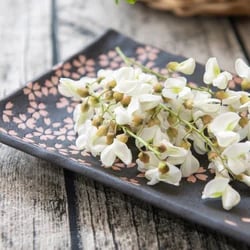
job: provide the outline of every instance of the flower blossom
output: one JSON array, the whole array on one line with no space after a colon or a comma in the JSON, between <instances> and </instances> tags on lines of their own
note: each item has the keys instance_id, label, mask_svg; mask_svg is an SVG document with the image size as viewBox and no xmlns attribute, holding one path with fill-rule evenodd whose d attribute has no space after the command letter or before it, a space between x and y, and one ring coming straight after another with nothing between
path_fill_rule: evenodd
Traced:
<instances>
[{"instance_id":1,"label":"flower blossom","mask_svg":"<svg viewBox=\"0 0 250 250\"><path fill-rule=\"evenodd\" d=\"M101 153L101 160L104 165L108 167L113 165L114 162L116 158L118 158L126 164L130 164L132 161L132 154L130 150L125 143L122 142L115 138L112 144L107 146Z\"/></svg>"},{"instance_id":2,"label":"flower blossom","mask_svg":"<svg viewBox=\"0 0 250 250\"><path fill-rule=\"evenodd\" d=\"M235 63L235 68L238 75L243 78L242 85L242 86L244 89L248 89L250 84L250 67L241 59L237 59Z\"/></svg>"},{"instance_id":3,"label":"flower blossom","mask_svg":"<svg viewBox=\"0 0 250 250\"><path fill-rule=\"evenodd\" d=\"M225 71L221 73L221 71L216 58L211 58L207 61L206 66L206 68L204 76L204 79L203 79L206 84L211 84L215 87L217 87L220 89L226 89L229 81L232 79L232 75L228 72Z\"/></svg>"},{"instance_id":4,"label":"flower blossom","mask_svg":"<svg viewBox=\"0 0 250 250\"><path fill-rule=\"evenodd\" d=\"M184 60L184 61L180 63L174 62L170 62L167 66L168 70L172 71L177 72L183 73L187 75L192 75L194 72L196 64L194 59L192 58L188 58L190 59Z\"/></svg>"},{"instance_id":5,"label":"flower blossom","mask_svg":"<svg viewBox=\"0 0 250 250\"><path fill-rule=\"evenodd\" d=\"M238 123L240 119L239 115L233 112L227 112L221 114L214 119L209 125L209 131L211 131L215 136L218 142L219 146L224 147L226 147L230 145L239 141L240 137L238 133L234 132L234 130L238 124Z\"/></svg>"},{"instance_id":6,"label":"flower blossom","mask_svg":"<svg viewBox=\"0 0 250 250\"><path fill-rule=\"evenodd\" d=\"M202 199L213 198L222 198L222 203L223 207L225 210L229 210L240 202L240 196L238 192L232 188L229 184L229 180L228 178L220 177L216 177L216 178L208 182L205 187L202 195Z\"/></svg>"},{"instance_id":7,"label":"flower blossom","mask_svg":"<svg viewBox=\"0 0 250 250\"><path fill-rule=\"evenodd\" d=\"M190 88L189 88L186 86L187 82L186 78L182 77L178 77L176 78L168 78L165 83L164 86L164 90L163 88L162 94L165 98L174 99L178 98L177 97L182 99L186 99L190 96L191 92Z\"/></svg>"}]
</instances>

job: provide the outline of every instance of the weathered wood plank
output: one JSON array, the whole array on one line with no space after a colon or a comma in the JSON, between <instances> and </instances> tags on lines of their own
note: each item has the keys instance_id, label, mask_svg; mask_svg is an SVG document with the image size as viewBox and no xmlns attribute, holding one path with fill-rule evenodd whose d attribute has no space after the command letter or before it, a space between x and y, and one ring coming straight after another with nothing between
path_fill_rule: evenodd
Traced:
<instances>
[{"instance_id":1,"label":"weathered wood plank","mask_svg":"<svg viewBox=\"0 0 250 250\"><path fill-rule=\"evenodd\" d=\"M62 169L4 145L0 144L0 249L66 249L70 248L70 239L67 206L67 201L65 191L64 177ZM7 94L18 88L28 80L45 70L50 68L52 63L51 54L50 28L51 20L50 0L38 1L28 0L30 1L0 1L0 46L1 50L0 65L0 96L2 97Z\"/></svg>"},{"instance_id":2,"label":"weathered wood plank","mask_svg":"<svg viewBox=\"0 0 250 250\"><path fill-rule=\"evenodd\" d=\"M248 63L250 63L250 45L249 41L250 37L250 18L244 17L240 18L233 18L232 21L233 22L235 27L237 30L237 32L236 32L239 37L239 40L242 44L244 50L247 55L248 59Z\"/></svg>"},{"instance_id":3,"label":"weathered wood plank","mask_svg":"<svg viewBox=\"0 0 250 250\"><path fill-rule=\"evenodd\" d=\"M148 9L141 5L133 6L124 5L114 6L113 1L91 0L61 0L58 4L59 30L58 35L61 59L68 57L87 44L95 37L100 34L107 28L113 28L122 32L141 42L148 43L177 54L181 54L188 57L193 56L200 62L205 63L209 56L217 56L222 67L230 71L234 69L232 58L244 57L236 38L231 29L230 22L224 18L194 18L182 19L169 14ZM201 227L193 225L157 209L105 187L81 176L76 176L75 185L76 190L78 218L77 223L81 237L80 241L82 246L111 249L116 248L125 249L237 249L236 245L227 238L213 233Z\"/></svg>"}]
</instances>

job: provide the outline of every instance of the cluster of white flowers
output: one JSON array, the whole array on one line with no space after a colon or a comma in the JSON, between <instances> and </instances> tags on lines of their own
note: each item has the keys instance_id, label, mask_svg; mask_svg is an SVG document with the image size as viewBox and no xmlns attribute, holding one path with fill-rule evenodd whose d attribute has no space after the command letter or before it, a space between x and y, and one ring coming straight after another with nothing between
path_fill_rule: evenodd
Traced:
<instances>
[{"instance_id":1,"label":"cluster of white flowers","mask_svg":"<svg viewBox=\"0 0 250 250\"><path fill-rule=\"evenodd\" d=\"M99 70L96 78L85 77L77 81L61 78L59 88L61 94L79 101L74 113L75 129L79 135L76 142L78 148L91 152L93 156L100 155L101 162L106 166L112 166L117 158L129 165L132 161L132 152L128 145L128 139L132 137L139 152L136 161L139 171L144 172L150 186L161 181L178 186L182 177L188 177L197 171L201 165L192 152L200 154L207 154L210 162L209 167L215 171L215 178L207 183L203 192L202 198L216 198L221 197L223 207L228 210L239 203L241 195L228 184L233 180L237 180L250 186L250 125L250 100L249 93L245 91L234 91L227 88L232 76L229 72L221 72L216 58L209 58L204 76L205 87L192 87L187 84L187 79L183 77L173 77L171 73L180 72L186 74L193 74L195 67L195 61L191 58L183 62L172 62L167 65L169 73L166 77L143 67L134 67L130 65L116 70ZM239 58L236 62L236 71L243 79L243 86L250 84L250 68ZM132 64L132 60L122 55L126 62Z\"/></svg>"}]
</instances>

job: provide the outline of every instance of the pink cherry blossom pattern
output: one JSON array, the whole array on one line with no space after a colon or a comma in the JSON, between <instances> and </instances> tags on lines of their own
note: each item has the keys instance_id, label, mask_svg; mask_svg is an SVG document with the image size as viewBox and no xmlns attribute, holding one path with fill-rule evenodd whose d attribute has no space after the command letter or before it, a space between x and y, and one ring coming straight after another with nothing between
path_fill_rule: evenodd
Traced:
<instances>
[{"instance_id":1,"label":"pink cherry blossom pattern","mask_svg":"<svg viewBox=\"0 0 250 250\"><path fill-rule=\"evenodd\" d=\"M74 145L70 145L69 147L68 145L69 152L70 154L75 155L79 154L80 152L80 150Z\"/></svg>"},{"instance_id":2,"label":"pink cherry blossom pattern","mask_svg":"<svg viewBox=\"0 0 250 250\"><path fill-rule=\"evenodd\" d=\"M130 184L138 186L140 185L138 180L137 180L133 178L124 177L120 177L120 179Z\"/></svg>"},{"instance_id":3,"label":"pink cherry blossom pattern","mask_svg":"<svg viewBox=\"0 0 250 250\"><path fill-rule=\"evenodd\" d=\"M29 103L30 105L27 110L29 114L31 114L35 119L39 119L42 115L42 117L46 117L48 114L47 110L46 109L46 105L43 103L37 103L34 101L32 101Z\"/></svg>"},{"instance_id":4,"label":"pink cherry blossom pattern","mask_svg":"<svg viewBox=\"0 0 250 250\"><path fill-rule=\"evenodd\" d=\"M13 103L9 101L10 102L7 102L5 106L5 110L3 110L2 118L5 123L9 123L11 119L11 118L13 115L12 109L14 105L13 104Z\"/></svg>"},{"instance_id":5,"label":"pink cherry blossom pattern","mask_svg":"<svg viewBox=\"0 0 250 250\"><path fill-rule=\"evenodd\" d=\"M243 217L242 216L241 221L246 223L250 223L250 217Z\"/></svg>"},{"instance_id":6,"label":"pink cherry blossom pattern","mask_svg":"<svg viewBox=\"0 0 250 250\"><path fill-rule=\"evenodd\" d=\"M72 101L74 100L70 100L67 98L63 97L62 96L56 104L56 107L59 109L64 109L66 106L66 109L69 114L73 113L75 106L79 103Z\"/></svg>"},{"instance_id":7,"label":"pink cherry blossom pattern","mask_svg":"<svg viewBox=\"0 0 250 250\"><path fill-rule=\"evenodd\" d=\"M39 140L43 141L52 140L56 137L52 134L52 130L50 128L44 129L43 127L42 127L35 128L35 131L33 133L34 136L39 137Z\"/></svg>"},{"instance_id":8,"label":"pink cherry blossom pattern","mask_svg":"<svg viewBox=\"0 0 250 250\"><path fill-rule=\"evenodd\" d=\"M34 100L38 97L41 98L43 94L41 90L41 86L38 82L32 83L34 82L31 82L26 85L26 86L23 90L24 95L27 95L29 100Z\"/></svg>"},{"instance_id":9,"label":"pink cherry blossom pattern","mask_svg":"<svg viewBox=\"0 0 250 250\"><path fill-rule=\"evenodd\" d=\"M117 52L113 50L111 50L106 54L101 54L99 57L99 62L98 60L99 65L103 68L107 68L116 69L120 67L123 62L120 56L118 56Z\"/></svg>"},{"instance_id":10,"label":"pink cherry blossom pattern","mask_svg":"<svg viewBox=\"0 0 250 250\"><path fill-rule=\"evenodd\" d=\"M13 117L13 122L17 124L17 127L23 130L27 128L26 123L27 119L27 115L25 114L20 114L16 117Z\"/></svg>"},{"instance_id":11,"label":"pink cherry blossom pattern","mask_svg":"<svg viewBox=\"0 0 250 250\"><path fill-rule=\"evenodd\" d=\"M146 46L144 47L139 47L136 49L136 53L138 58L138 60L143 62L147 60L152 61L152 62L156 60L158 56L159 52L159 50L150 46Z\"/></svg>"},{"instance_id":12,"label":"pink cherry blossom pattern","mask_svg":"<svg viewBox=\"0 0 250 250\"><path fill-rule=\"evenodd\" d=\"M201 167L200 167L196 173L188 177L187 176L187 181L193 183L194 183L198 180L202 181L206 181L208 177L208 176L209 175L205 174L207 170L205 168Z\"/></svg>"},{"instance_id":13,"label":"pink cherry blossom pattern","mask_svg":"<svg viewBox=\"0 0 250 250\"><path fill-rule=\"evenodd\" d=\"M95 62L94 60L90 58L86 58L86 56L82 55L80 55L80 56L73 60L72 64L76 69L76 71L74 72L72 72L71 77L74 79L79 79L81 76L86 75L91 77L95 77L96 73L95 72Z\"/></svg>"}]
</instances>

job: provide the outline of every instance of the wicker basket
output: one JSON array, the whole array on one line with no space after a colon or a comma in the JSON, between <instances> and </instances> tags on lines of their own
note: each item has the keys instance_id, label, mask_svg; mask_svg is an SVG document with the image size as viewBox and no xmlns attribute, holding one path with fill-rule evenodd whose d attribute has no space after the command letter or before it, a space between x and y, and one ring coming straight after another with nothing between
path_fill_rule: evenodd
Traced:
<instances>
[{"instance_id":1,"label":"wicker basket","mask_svg":"<svg viewBox=\"0 0 250 250\"><path fill-rule=\"evenodd\" d=\"M148 6L162 10L169 10L174 12L178 15L182 16L203 15L250 15L250 0L140 0L141 2L145 2Z\"/></svg>"}]
</instances>

